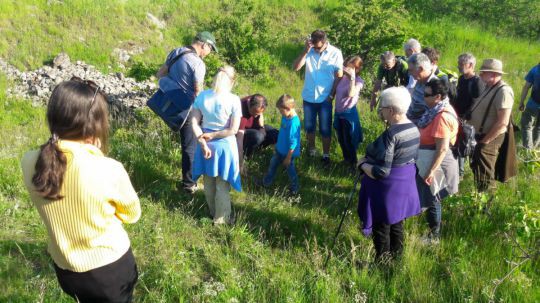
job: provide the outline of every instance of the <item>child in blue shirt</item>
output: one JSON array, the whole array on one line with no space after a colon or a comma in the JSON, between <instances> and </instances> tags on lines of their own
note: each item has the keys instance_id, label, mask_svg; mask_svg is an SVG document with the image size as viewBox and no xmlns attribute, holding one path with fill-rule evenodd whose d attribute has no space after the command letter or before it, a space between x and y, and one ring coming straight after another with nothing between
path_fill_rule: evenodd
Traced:
<instances>
[{"instance_id":1,"label":"child in blue shirt","mask_svg":"<svg viewBox=\"0 0 540 303\"><path fill-rule=\"evenodd\" d=\"M300 128L301 130L300 120L295 111L295 101L290 95L284 94L277 101L276 106L282 115L282 119L274 155L272 157L268 171L262 181L265 187L272 185L277 169L280 164L283 164L286 168L290 183L290 193L293 195L297 195L299 190L298 179L294 163L294 161L300 154Z\"/></svg>"}]
</instances>

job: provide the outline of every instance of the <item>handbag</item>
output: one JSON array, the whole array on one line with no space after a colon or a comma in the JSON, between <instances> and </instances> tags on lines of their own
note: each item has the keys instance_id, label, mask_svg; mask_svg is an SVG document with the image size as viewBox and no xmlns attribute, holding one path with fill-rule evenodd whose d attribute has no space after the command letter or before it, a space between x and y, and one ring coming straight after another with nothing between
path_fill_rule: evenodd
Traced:
<instances>
[{"instance_id":1,"label":"handbag","mask_svg":"<svg viewBox=\"0 0 540 303\"><path fill-rule=\"evenodd\" d=\"M514 124L511 116L510 121L507 127L507 131L505 134L504 140L499 150L499 153L496 161L495 168L495 179L498 181L503 183L508 181L511 178L517 175L517 165L516 148L515 141Z\"/></svg>"},{"instance_id":2,"label":"handbag","mask_svg":"<svg viewBox=\"0 0 540 303\"><path fill-rule=\"evenodd\" d=\"M186 122L190 114L193 101L191 96L190 96L181 88L165 92L160 87L158 89L147 102L147 106L155 113L175 132L181 129ZM182 52L172 59L169 68L173 65L184 55L190 53L194 53L193 49L190 48Z\"/></svg>"},{"instance_id":3,"label":"handbag","mask_svg":"<svg viewBox=\"0 0 540 303\"><path fill-rule=\"evenodd\" d=\"M469 157L473 155L477 142L475 136L475 130L474 126L466 122L466 120L458 119L460 126L460 132L459 132L455 147L455 150L458 156L463 157Z\"/></svg>"}]
</instances>

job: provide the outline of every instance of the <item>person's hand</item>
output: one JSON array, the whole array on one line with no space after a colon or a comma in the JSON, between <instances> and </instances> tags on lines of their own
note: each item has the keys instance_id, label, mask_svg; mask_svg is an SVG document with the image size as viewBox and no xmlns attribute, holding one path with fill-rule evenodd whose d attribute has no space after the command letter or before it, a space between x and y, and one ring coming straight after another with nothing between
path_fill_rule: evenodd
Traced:
<instances>
[{"instance_id":1,"label":"person's hand","mask_svg":"<svg viewBox=\"0 0 540 303\"><path fill-rule=\"evenodd\" d=\"M287 168L288 168L291 162L291 157L287 157L283 160L282 164Z\"/></svg>"},{"instance_id":2,"label":"person's hand","mask_svg":"<svg viewBox=\"0 0 540 303\"><path fill-rule=\"evenodd\" d=\"M332 102L334 98L334 96L330 95L324 100L327 102L333 103Z\"/></svg>"},{"instance_id":3,"label":"person's hand","mask_svg":"<svg viewBox=\"0 0 540 303\"><path fill-rule=\"evenodd\" d=\"M519 111L522 112L526 109L525 108L524 103L520 103L519 106Z\"/></svg>"},{"instance_id":4,"label":"person's hand","mask_svg":"<svg viewBox=\"0 0 540 303\"><path fill-rule=\"evenodd\" d=\"M434 172L431 172L431 171L424 177L424 182L430 187L434 180Z\"/></svg>"},{"instance_id":5,"label":"person's hand","mask_svg":"<svg viewBox=\"0 0 540 303\"><path fill-rule=\"evenodd\" d=\"M368 160L366 159L368 158L364 157L362 158L357 161L357 166L356 164L357 169L363 171L361 168L362 164L366 162Z\"/></svg>"},{"instance_id":6,"label":"person's hand","mask_svg":"<svg viewBox=\"0 0 540 303\"><path fill-rule=\"evenodd\" d=\"M349 79L354 80L355 78L356 72L354 67L346 67L343 69L344 73L348 75Z\"/></svg>"},{"instance_id":7,"label":"person's hand","mask_svg":"<svg viewBox=\"0 0 540 303\"><path fill-rule=\"evenodd\" d=\"M211 150L206 143L205 141L201 146L202 148L203 156L206 160L207 159L211 158L212 154Z\"/></svg>"},{"instance_id":8,"label":"person's hand","mask_svg":"<svg viewBox=\"0 0 540 303\"><path fill-rule=\"evenodd\" d=\"M309 38L309 35L307 39L306 37L305 43L305 47L304 51L307 53L313 46L310 36Z\"/></svg>"},{"instance_id":9,"label":"person's hand","mask_svg":"<svg viewBox=\"0 0 540 303\"><path fill-rule=\"evenodd\" d=\"M214 139L214 133L205 133L203 134L198 138L203 139L206 141L209 141L213 139Z\"/></svg>"}]
</instances>

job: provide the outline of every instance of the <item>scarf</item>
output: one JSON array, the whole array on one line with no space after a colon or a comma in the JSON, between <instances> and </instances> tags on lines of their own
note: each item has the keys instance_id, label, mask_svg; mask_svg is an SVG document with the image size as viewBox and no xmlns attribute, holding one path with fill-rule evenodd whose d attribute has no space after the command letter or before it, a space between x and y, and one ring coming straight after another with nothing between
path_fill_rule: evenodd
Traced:
<instances>
[{"instance_id":1,"label":"scarf","mask_svg":"<svg viewBox=\"0 0 540 303\"><path fill-rule=\"evenodd\" d=\"M422 116L419 120L417 126L420 128L424 128L430 124L437 115L445 109L448 104L449 106L449 101L448 97L444 99L443 99L432 108L431 108L424 112Z\"/></svg>"}]
</instances>

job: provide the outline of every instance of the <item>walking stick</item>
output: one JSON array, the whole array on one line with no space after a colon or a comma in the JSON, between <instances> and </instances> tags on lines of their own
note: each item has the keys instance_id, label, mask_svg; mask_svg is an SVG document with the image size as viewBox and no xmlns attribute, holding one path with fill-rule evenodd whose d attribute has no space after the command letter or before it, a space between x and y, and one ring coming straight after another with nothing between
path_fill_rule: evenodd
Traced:
<instances>
[{"instance_id":1,"label":"walking stick","mask_svg":"<svg viewBox=\"0 0 540 303\"><path fill-rule=\"evenodd\" d=\"M331 253L335 245L338 236L340 232L345 218L351 203L353 199L352 198L356 190L357 185L360 179L363 175L363 173L362 172L358 172L354 183L353 190L351 191L349 195L347 204L342 213L340 223L337 229L331 246L328 252L323 268L326 269Z\"/></svg>"}]
</instances>

